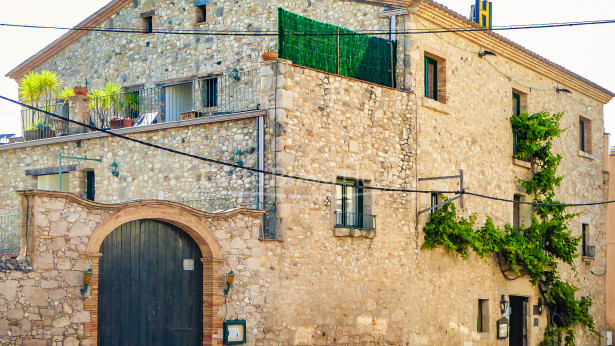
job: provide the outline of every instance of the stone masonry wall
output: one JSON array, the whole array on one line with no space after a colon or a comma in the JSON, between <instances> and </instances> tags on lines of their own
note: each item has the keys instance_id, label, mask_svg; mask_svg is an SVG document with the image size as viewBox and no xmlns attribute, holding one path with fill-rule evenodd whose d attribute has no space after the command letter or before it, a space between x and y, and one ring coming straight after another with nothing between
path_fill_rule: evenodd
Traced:
<instances>
[{"instance_id":1,"label":"stone masonry wall","mask_svg":"<svg viewBox=\"0 0 615 346\"><path fill-rule=\"evenodd\" d=\"M126 207L136 208L146 214L148 207L138 208L141 202L125 205L105 205L92 203L61 193L38 192L29 194L31 209L29 244L34 244L27 252L33 260L34 271L27 273L16 271L0 272L0 343L4 345L12 344L35 345L91 345L91 330L96 328L97 305L88 308L97 292L91 292L97 280L98 266L93 266L92 255L86 251L93 237L93 231L100 223ZM221 279L212 283L213 277L204 278L205 284L213 285L215 311L214 315L219 321L223 317L247 319L249 345L254 345L265 328L263 308L270 286L270 281L262 276L264 263L273 263L267 256L279 255L277 243L263 243L258 241L260 220L260 215L235 211L230 214L209 214L187 211L199 217L205 228L209 230L222 251L223 260L218 264L214 275ZM235 280L228 299L228 312L224 308L222 295L222 277L231 270L235 272ZM83 274L86 269L95 269L90 289L84 298L80 291L83 286ZM170 209L178 208L185 211L181 205L166 205ZM221 338L221 329L214 333Z\"/></svg>"},{"instance_id":2,"label":"stone masonry wall","mask_svg":"<svg viewBox=\"0 0 615 346\"><path fill-rule=\"evenodd\" d=\"M5 192L0 207L6 215L19 213L19 199L14 190L37 188L37 177L25 175L28 170L58 167L58 151L67 156L97 158L102 159L102 163L64 159L63 165L79 164L78 169L93 169L95 173L95 200L104 203L116 203L139 199L188 200L200 200L208 198L220 198L213 201L187 203L195 208L212 206L213 210L242 206L253 208L256 202L257 178L253 173L185 157L116 138L105 137L93 139L10 150L0 150L0 158L4 162L3 177L0 181L0 189ZM256 126L257 118L206 124L134 134L134 138L173 149L234 164L233 155L238 148L243 151L257 147L256 141L257 133ZM69 191L85 197L85 177L83 172L69 172ZM245 167L256 167L258 151L245 153L242 157ZM110 163L118 162L120 174L117 178L111 175Z\"/></svg>"},{"instance_id":3,"label":"stone masonry wall","mask_svg":"<svg viewBox=\"0 0 615 346\"><path fill-rule=\"evenodd\" d=\"M107 82L112 81L127 86L144 84L147 88L166 81L196 76L229 73L234 68L241 70L257 70L261 54L266 47L275 44L277 38L270 36L235 36L102 33L90 32L45 63L39 69L48 69L59 73L62 81L68 86L88 84L92 88L100 87ZM352 30L384 30L389 28L388 19L379 18L377 14L383 7L346 1L327 0L323 1L294 1L284 0L268 1L258 0L234 1L226 0L213 2L207 6L207 23L197 24L193 0L163 1L141 0L127 6L100 26L106 28L142 28L140 13L152 10L156 12L153 18L155 30L247 31L257 33L277 30L277 11L278 7L321 21L346 27ZM338 10L342 4L345 10Z\"/></svg>"}]
</instances>

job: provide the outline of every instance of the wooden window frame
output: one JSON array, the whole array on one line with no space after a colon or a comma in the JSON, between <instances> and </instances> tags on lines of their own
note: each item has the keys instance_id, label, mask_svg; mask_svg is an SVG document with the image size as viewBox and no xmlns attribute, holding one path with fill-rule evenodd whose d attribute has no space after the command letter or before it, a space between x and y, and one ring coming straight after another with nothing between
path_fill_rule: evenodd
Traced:
<instances>
[{"instance_id":1,"label":"wooden window frame","mask_svg":"<svg viewBox=\"0 0 615 346\"><path fill-rule=\"evenodd\" d=\"M426 56L425 57L425 71L424 75L425 93L425 97L431 99L438 101L438 62L436 59ZM430 76L429 69L429 65L433 65L433 75ZM433 91L429 87L430 81L434 82L433 83ZM430 92L433 92L432 97L430 97Z\"/></svg>"},{"instance_id":2,"label":"wooden window frame","mask_svg":"<svg viewBox=\"0 0 615 346\"><path fill-rule=\"evenodd\" d=\"M592 122L592 120L582 116L579 116L578 141L578 145L579 151L583 152L587 154L593 154Z\"/></svg>"}]
</instances>

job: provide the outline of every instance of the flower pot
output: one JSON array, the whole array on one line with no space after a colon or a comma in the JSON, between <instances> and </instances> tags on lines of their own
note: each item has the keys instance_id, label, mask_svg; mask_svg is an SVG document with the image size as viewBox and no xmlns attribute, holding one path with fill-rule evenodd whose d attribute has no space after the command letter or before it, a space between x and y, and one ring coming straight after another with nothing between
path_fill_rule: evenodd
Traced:
<instances>
[{"instance_id":1,"label":"flower pot","mask_svg":"<svg viewBox=\"0 0 615 346\"><path fill-rule=\"evenodd\" d=\"M131 121L131 119L127 119L124 118L120 119L111 119L109 120L110 128L113 129L117 129L121 128L130 127L132 126Z\"/></svg>"},{"instance_id":2,"label":"flower pot","mask_svg":"<svg viewBox=\"0 0 615 346\"><path fill-rule=\"evenodd\" d=\"M79 87L75 87L73 90L74 94L76 95L83 96L87 95L88 91L88 89L87 88Z\"/></svg>"},{"instance_id":3,"label":"flower pot","mask_svg":"<svg viewBox=\"0 0 615 346\"><path fill-rule=\"evenodd\" d=\"M55 137L56 135L56 131L51 129L47 130L24 130L23 133L23 139L26 141L42 139L46 138Z\"/></svg>"},{"instance_id":4,"label":"flower pot","mask_svg":"<svg viewBox=\"0 0 615 346\"><path fill-rule=\"evenodd\" d=\"M263 61L267 61L276 60L278 57L278 53L276 52L266 52L261 54L261 57Z\"/></svg>"}]
</instances>

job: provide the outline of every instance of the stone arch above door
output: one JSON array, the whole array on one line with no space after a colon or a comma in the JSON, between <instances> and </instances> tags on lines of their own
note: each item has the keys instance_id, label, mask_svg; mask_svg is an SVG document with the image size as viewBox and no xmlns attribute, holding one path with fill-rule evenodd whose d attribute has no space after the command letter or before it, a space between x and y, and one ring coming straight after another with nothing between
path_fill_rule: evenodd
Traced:
<instances>
[{"instance_id":1,"label":"stone arch above door","mask_svg":"<svg viewBox=\"0 0 615 346\"><path fill-rule=\"evenodd\" d=\"M151 219L168 223L183 229L187 233L196 241L200 248L204 258L214 258L218 259L222 258L222 251L220 246L213 233L202 219L175 203L160 203L157 201L144 201L130 204L119 210L103 220L93 231L87 247L87 253L98 253L101 245L106 236L123 224L140 219Z\"/></svg>"}]
</instances>

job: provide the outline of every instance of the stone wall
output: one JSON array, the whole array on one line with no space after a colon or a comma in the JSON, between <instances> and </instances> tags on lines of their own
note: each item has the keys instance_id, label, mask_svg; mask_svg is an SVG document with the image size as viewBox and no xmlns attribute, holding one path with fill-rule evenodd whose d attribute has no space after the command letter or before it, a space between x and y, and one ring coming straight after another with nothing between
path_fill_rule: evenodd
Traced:
<instances>
[{"instance_id":1,"label":"stone wall","mask_svg":"<svg viewBox=\"0 0 615 346\"><path fill-rule=\"evenodd\" d=\"M261 54L266 47L276 43L275 37L265 36L170 35L160 34L137 34L90 32L43 64L40 68L58 72L63 82L69 86L88 84L91 88L100 87L108 81L113 81L125 86L140 85L151 87L163 82L195 76L229 73L234 68L241 70L257 70ZM238 2L228 0L211 2L207 7L208 17L206 23L197 24L193 0L165 1L142 1L136 1L137 6L130 4L106 21L101 27L118 29L142 28L140 13L154 10L155 14L153 18L155 30L247 31L257 33L277 30L277 8L281 7L313 19L357 30L385 30L389 28L388 18L379 18L377 14L383 7L347 1L343 2L344 10L340 12L340 1L331 0L321 1L300 1L278 0L274 1L250 0Z\"/></svg>"},{"instance_id":2,"label":"stone wall","mask_svg":"<svg viewBox=\"0 0 615 346\"><path fill-rule=\"evenodd\" d=\"M152 218L163 220L171 215L170 222L183 223L187 217L196 218L200 229L184 229L190 231L201 248L212 246L203 256L206 264L213 259L215 267L204 278L204 296L212 292L211 305L206 305L204 316L214 316L213 340L219 339L222 316L247 319L249 345L254 345L257 337L264 329L264 317L261 309L270 288L270 280L260 276L265 271L263 264L275 262L266 258L278 253L278 243L262 243L258 241L260 220L260 212L237 210L221 214L209 214L196 212L181 205L167 202L138 202L120 205L106 205L87 201L65 193L49 192L24 192L24 204L27 199L30 207L28 226L28 257L33 259L34 272L13 271L0 272L0 344L49 345L94 345L97 325L98 269L99 254L90 251L100 245L101 236L105 231L103 226L123 217ZM222 292L224 275L232 269L235 274L235 281L228 299L228 311L224 311ZM84 297L79 290L83 287L84 272L88 269L93 269L94 273L89 291ZM212 306L213 311L207 313L207 306ZM22 233L25 239L25 226ZM216 262L217 257L224 260ZM202 239L209 239L204 244Z\"/></svg>"},{"instance_id":3,"label":"stone wall","mask_svg":"<svg viewBox=\"0 0 615 346\"><path fill-rule=\"evenodd\" d=\"M97 158L104 161L97 162L63 159L63 165L78 165L77 171L68 173L70 187L69 191L85 198L85 179L84 170L95 170L95 200L104 203L116 203L139 199L186 200L200 200L208 198L218 198L201 204L206 207L210 205L214 210L235 207L255 207L257 188L257 176L250 172L218 165L159 150L118 138L104 137L84 140L68 140L63 143L29 147L25 149L10 149L8 145L0 149L0 157L4 163L3 177L0 181L0 189L5 192L0 207L4 214L15 214L19 212L19 200L14 190L37 188L37 176L26 175L26 171L48 168L58 168L58 152L65 156ZM233 155L238 148L244 151L254 147L253 153L246 153L241 157L246 167L256 167L258 154L257 147L257 117L227 122L221 117L219 122L140 133L130 135L134 138L165 147L200 156L231 163L235 163ZM110 166L113 161L119 164L119 177L112 176ZM188 203L197 208L201 205L196 202Z\"/></svg>"}]
</instances>

